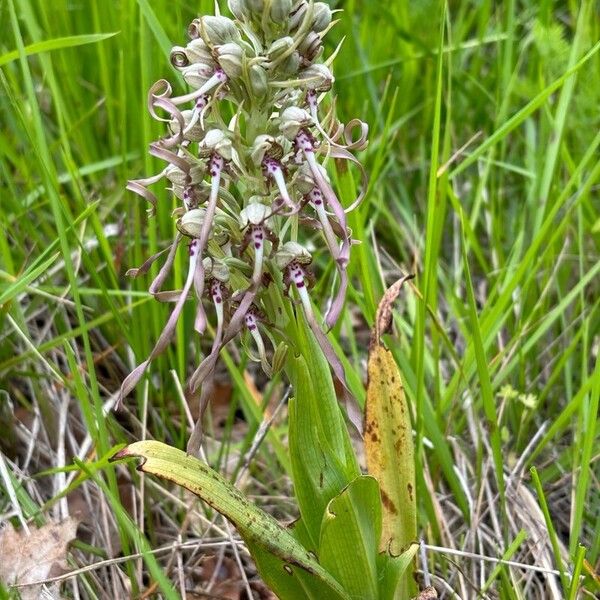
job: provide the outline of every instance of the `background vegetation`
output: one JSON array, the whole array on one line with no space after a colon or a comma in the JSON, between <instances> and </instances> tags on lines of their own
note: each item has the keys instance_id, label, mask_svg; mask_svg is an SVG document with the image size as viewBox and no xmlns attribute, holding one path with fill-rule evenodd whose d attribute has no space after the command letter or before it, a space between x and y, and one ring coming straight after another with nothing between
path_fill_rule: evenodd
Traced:
<instances>
[{"instance_id":1,"label":"background vegetation","mask_svg":"<svg viewBox=\"0 0 600 600\"><path fill-rule=\"evenodd\" d=\"M369 196L352 218L353 233L364 242L354 250L349 305L333 336L345 350L355 389L365 377L366 344L377 304L386 286L408 271L416 274L415 286L402 297L389 345L400 367L414 416L421 532L430 545L418 567L432 574L443 598L559 598L577 592L567 576L545 572L575 568L582 576L581 595L599 593L600 515L597 414L600 391L599 341L600 15L594 1L449 1L446 14L438 1L398 2L348 0L330 3L345 10L329 44L345 38L335 69L340 119L359 117L371 124L370 147L362 157L372 178ZM216 597L266 596L226 524L177 490L106 464L116 445L147 436L184 448L190 425L179 387L202 350L191 332L193 313L179 325L178 343L152 367L152 378L120 415L111 412L120 383L133 364L148 355L163 326L167 309L148 298L145 280L129 281L123 274L172 239L171 200L165 192L155 228L148 228L144 203L123 189L127 179L157 171L145 148L161 131L145 112L147 90L158 77L176 77L167 60L171 45L184 43L186 25L196 14L213 11L213 2L180 0L0 0L0 181L0 314L1 440L0 519L39 525L72 515L80 525L68 558L70 571L100 560L105 562L66 580L65 594L75 597L125 597L129 592L149 596L169 577L191 597L209 589ZM247 470L241 467L264 414L269 416L286 391L283 381L266 382L234 347L224 355L220 392L212 411L214 439L207 446L211 464L235 480L261 505L282 520L294 518L285 454L286 418L284 407ZM320 295L327 298L327 259L316 260ZM535 565L542 571L490 562L480 556ZM353 178L341 172L339 182L349 195ZM224 580L215 565L231 569ZM156 549L142 561L136 553Z\"/></svg>"}]
</instances>

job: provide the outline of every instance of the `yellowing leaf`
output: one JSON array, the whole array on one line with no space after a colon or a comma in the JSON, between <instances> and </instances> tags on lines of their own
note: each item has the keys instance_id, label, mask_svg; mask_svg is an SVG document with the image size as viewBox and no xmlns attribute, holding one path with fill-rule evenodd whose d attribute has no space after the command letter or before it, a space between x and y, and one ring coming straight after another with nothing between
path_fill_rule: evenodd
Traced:
<instances>
[{"instance_id":1,"label":"yellowing leaf","mask_svg":"<svg viewBox=\"0 0 600 600\"><path fill-rule=\"evenodd\" d=\"M340 585L292 535L271 516L254 505L236 488L223 477L204 463L180 450L156 441L141 441L130 445L116 455L115 459L134 457L143 459L138 469L176 483L198 496L232 522L246 543L264 580L278 596L286 598L313 598L315 589L323 600L350 600L348 596Z\"/></svg>"},{"instance_id":2,"label":"yellowing leaf","mask_svg":"<svg viewBox=\"0 0 600 600\"><path fill-rule=\"evenodd\" d=\"M392 320L392 307L403 284L410 277L405 277L392 286L386 293L379 306L369 351L367 396L365 410L365 427L364 438L368 472L379 481L382 505L382 533L380 541L380 550L396 556L407 550L416 539L416 496L414 453L411 420L398 367L391 353L381 345L381 336L390 328ZM405 575L390 597L405 598L411 596L415 584Z\"/></svg>"},{"instance_id":3,"label":"yellowing leaf","mask_svg":"<svg viewBox=\"0 0 600 600\"><path fill-rule=\"evenodd\" d=\"M369 381L367 391L365 437L365 444L368 472L379 480L383 509L383 524L380 550L389 550L394 554L398 554L416 539L416 518L414 452L410 417L398 368L391 353L377 344L370 351L368 370Z\"/></svg>"}]
</instances>

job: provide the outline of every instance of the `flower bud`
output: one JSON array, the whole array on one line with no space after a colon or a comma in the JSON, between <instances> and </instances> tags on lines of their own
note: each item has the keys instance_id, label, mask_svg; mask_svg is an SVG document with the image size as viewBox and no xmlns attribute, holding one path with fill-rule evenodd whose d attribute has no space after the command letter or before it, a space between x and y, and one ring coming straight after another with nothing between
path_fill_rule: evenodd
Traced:
<instances>
[{"instance_id":1,"label":"flower bud","mask_svg":"<svg viewBox=\"0 0 600 600\"><path fill-rule=\"evenodd\" d=\"M218 63L221 67L227 76L231 78L237 78L241 76L242 72L242 66L243 50L238 44L232 42L217 46L216 54Z\"/></svg>"},{"instance_id":2,"label":"flower bud","mask_svg":"<svg viewBox=\"0 0 600 600\"><path fill-rule=\"evenodd\" d=\"M199 89L211 78L214 73L214 68L210 65L200 63L198 64L193 64L182 69L182 74L185 81L194 89Z\"/></svg>"},{"instance_id":3,"label":"flower bud","mask_svg":"<svg viewBox=\"0 0 600 600\"><path fill-rule=\"evenodd\" d=\"M185 205L173 211L173 217L181 217L186 211L186 205L188 209L195 208L203 204L208 200L210 193L210 186L203 181L205 171L203 169L202 174L202 178L197 180L194 177L194 184L191 185L184 181L183 186L178 183L173 183L172 190L175 197L182 201Z\"/></svg>"},{"instance_id":4,"label":"flower bud","mask_svg":"<svg viewBox=\"0 0 600 600\"><path fill-rule=\"evenodd\" d=\"M229 268L225 262L212 257L206 257L202 260L206 278L212 278L226 284L230 278L230 272Z\"/></svg>"},{"instance_id":5,"label":"flower bud","mask_svg":"<svg viewBox=\"0 0 600 600\"><path fill-rule=\"evenodd\" d=\"M250 156L253 162L257 166L261 166L265 157L280 159L283 154L283 149L276 141L274 137L267 135L258 135L251 148Z\"/></svg>"},{"instance_id":6,"label":"flower bud","mask_svg":"<svg viewBox=\"0 0 600 600\"><path fill-rule=\"evenodd\" d=\"M249 71L251 88L253 93L258 97L262 97L267 93L268 89L268 79L267 74L265 70L262 66L258 65L252 65Z\"/></svg>"},{"instance_id":7,"label":"flower bud","mask_svg":"<svg viewBox=\"0 0 600 600\"><path fill-rule=\"evenodd\" d=\"M331 9L327 3L323 2L316 2L313 7L314 21L312 28L315 32L321 32L325 30L331 23L332 19L332 13Z\"/></svg>"},{"instance_id":8,"label":"flower bud","mask_svg":"<svg viewBox=\"0 0 600 600\"><path fill-rule=\"evenodd\" d=\"M333 84L334 78L331 72L327 66L323 64L316 64L302 70L299 74L300 84L304 89L320 91L326 91L330 90Z\"/></svg>"},{"instance_id":9,"label":"flower bud","mask_svg":"<svg viewBox=\"0 0 600 600\"><path fill-rule=\"evenodd\" d=\"M310 167L304 160L298 169L294 180L294 184L297 191L303 196L309 193L314 189L315 185L312 173Z\"/></svg>"},{"instance_id":10,"label":"flower bud","mask_svg":"<svg viewBox=\"0 0 600 600\"><path fill-rule=\"evenodd\" d=\"M298 107L294 106L290 106L283 111L280 117L282 121L291 120L301 122L307 125L311 120L311 115L305 109Z\"/></svg>"},{"instance_id":11,"label":"flower bud","mask_svg":"<svg viewBox=\"0 0 600 600\"><path fill-rule=\"evenodd\" d=\"M271 5L271 9L270 14L271 18L275 23L280 24L284 23L289 17L292 7L292 0L273 0Z\"/></svg>"},{"instance_id":12,"label":"flower bud","mask_svg":"<svg viewBox=\"0 0 600 600\"><path fill-rule=\"evenodd\" d=\"M293 46L294 42L292 37L287 36L279 39L272 43L267 52L267 56L270 61L273 61L277 59Z\"/></svg>"},{"instance_id":13,"label":"flower bud","mask_svg":"<svg viewBox=\"0 0 600 600\"><path fill-rule=\"evenodd\" d=\"M312 256L305 248L296 242L289 241L284 244L280 250L276 253L274 258L276 266L281 270L283 270L294 262L304 265L309 265L312 261Z\"/></svg>"},{"instance_id":14,"label":"flower bud","mask_svg":"<svg viewBox=\"0 0 600 600\"><path fill-rule=\"evenodd\" d=\"M196 123L188 129L188 127L195 115L194 111L190 110L180 111L185 123L184 128L186 130L185 135L185 139L194 142L198 142L202 140L204 136L204 131L198 119L196 119ZM180 122L176 119L172 119L169 124L170 131L175 135L180 134Z\"/></svg>"},{"instance_id":15,"label":"flower bud","mask_svg":"<svg viewBox=\"0 0 600 600\"><path fill-rule=\"evenodd\" d=\"M202 146L205 155L216 153L223 157L226 161L230 161L232 158L232 145L231 141L221 129L211 129L206 134L203 141Z\"/></svg>"},{"instance_id":16,"label":"flower bud","mask_svg":"<svg viewBox=\"0 0 600 600\"><path fill-rule=\"evenodd\" d=\"M296 107L289 107L283 111L280 118L281 122L280 129L285 137L289 140L294 140L301 129L311 124L312 122L312 117L306 110Z\"/></svg>"},{"instance_id":17,"label":"flower bud","mask_svg":"<svg viewBox=\"0 0 600 600\"><path fill-rule=\"evenodd\" d=\"M291 31L296 30L301 24L305 17L306 13L308 9L308 4L306 0L302 0L298 5L293 11L290 16L289 25Z\"/></svg>"},{"instance_id":18,"label":"flower bud","mask_svg":"<svg viewBox=\"0 0 600 600\"><path fill-rule=\"evenodd\" d=\"M186 212L180 217L176 223L176 227L182 234L195 239L200 237L203 224L206 217L206 208L194 208ZM215 240L219 244L228 239L228 216L218 209L211 226L210 238ZM180 214L180 210L175 210L174 215L176 216Z\"/></svg>"},{"instance_id":19,"label":"flower bud","mask_svg":"<svg viewBox=\"0 0 600 600\"><path fill-rule=\"evenodd\" d=\"M178 167L170 163L165 170L165 177L171 182L176 185L181 186L187 185L188 178L187 174L182 170Z\"/></svg>"},{"instance_id":20,"label":"flower bud","mask_svg":"<svg viewBox=\"0 0 600 600\"><path fill-rule=\"evenodd\" d=\"M239 219L241 227L244 228L249 225L261 225L272 215L270 207L258 202L251 202L247 207L240 212Z\"/></svg>"},{"instance_id":21,"label":"flower bud","mask_svg":"<svg viewBox=\"0 0 600 600\"><path fill-rule=\"evenodd\" d=\"M283 74L287 76L291 76L297 73L299 69L301 64L302 58L299 52L295 51L282 62L280 69Z\"/></svg>"},{"instance_id":22,"label":"flower bud","mask_svg":"<svg viewBox=\"0 0 600 600\"><path fill-rule=\"evenodd\" d=\"M189 173L187 174L175 165L169 164L165 172L165 177L172 183L177 186L196 185L203 181L207 169L205 164L199 161L191 167Z\"/></svg>"},{"instance_id":23,"label":"flower bud","mask_svg":"<svg viewBox=\"0 0 600 600\"><path fill-rule=\"evenodd\" d=\"M317 33L310 31L300 45L298 49L300 53L309 63L315 60L323 50L323 47L321 38Z\"/></svg>"},{"instance_id":24,"label":"flower bud","mask_svg":"<svg viewBox=\"0 0 600 600\"><path fill-rule=\"evenodd\" d=\"M206 43L215 45L228 43L239 39L240 35L234 22L229 18L221 16L204 16L201 20L201 24L200 33Z\"/></svg>"},{"instance_id":25,"label":"flower bud","mask_svg":"<svg viewBox=\"0 0 600 600\"><path fill-rule=\"evenodd\" d=\"M176 223L177 228L182 234L195 239L200 237L203 223L206 215L206 210L202 208L198 208L187 211Z\"/></svg>"},{"instance_id":26,"label":"flower bud","mask_svg":"<svg viewBox=\"0 0 600 600\"><path fill-rule=\"evenodd\" d=\"M210 49L202 39L195 39L188 43L185 49L186 55L191 63L198 63L213 64L212 55Z\"/></svg>"},{"instance_id":27,"label":"flower bud","mask_svg":"<svg viewBox=\"0 0 600 600\"><path fill-rule=\"evenodd\" d=\"M245 0L228 0L228 5L229 9L236 19L243 20L245 16L245 11L246 5Z\"/></svg>"}]
</instances>

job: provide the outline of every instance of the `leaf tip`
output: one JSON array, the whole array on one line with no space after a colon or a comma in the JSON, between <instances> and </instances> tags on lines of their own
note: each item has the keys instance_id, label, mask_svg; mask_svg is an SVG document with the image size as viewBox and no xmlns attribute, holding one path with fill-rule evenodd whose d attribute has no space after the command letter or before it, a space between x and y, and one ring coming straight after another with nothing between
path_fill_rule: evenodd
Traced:
<instances>
[{"instance_id":1,"label":"leaf tip","mask_svg":"<svg viewBox=\"0 0 600 600\"><path fill-rule=\"evenodd\" d=\"M111 463L130 458L138 458L142 459L140 463L135 468L140 471L143 470L143 466L147 459L147 457L145 457L140 454L134 450L130 444L117 452L109 459Z\"/></svg>"},{"instance_id":2,"label":"leaf tip","mask_svg":"<svg viewBox=\"0 0 600 600\"><path fill-rule=\"evenodd\" d=\"M400 279L387 290L381 300L377 310L376 321L371 333L370 347L370 351L373 351L375 347L381 344L381 339L382 335L390 330L392 322L392 315L393 305L400 293L402 287L404 283L415 278L415 274L407 274Z\"/></svg>"}]
</instances>

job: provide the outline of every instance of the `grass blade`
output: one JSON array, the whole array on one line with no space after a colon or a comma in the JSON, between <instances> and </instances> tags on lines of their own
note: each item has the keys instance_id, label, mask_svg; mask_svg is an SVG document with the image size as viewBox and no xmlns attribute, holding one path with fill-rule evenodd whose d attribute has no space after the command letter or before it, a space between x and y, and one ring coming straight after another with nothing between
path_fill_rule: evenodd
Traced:
<instances>
[{"instance_id":1,"label":"grass blade","mask_svg":"<svg viewBox=\"0 0 600 600\"><path fill-rule=\"evenodd\" d=\"M120 32L114 32L112 33L102 33L78 35L51 39L38 42L24 46L23 53L26 56L31 56L45 52L80 46L90 44L97 43L115 36ZM0 67L18 59L20 55L20 50L14 50L0 55Z\"/></svg>"}]
</instances>

